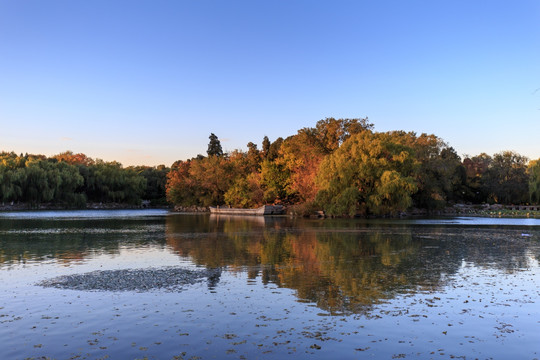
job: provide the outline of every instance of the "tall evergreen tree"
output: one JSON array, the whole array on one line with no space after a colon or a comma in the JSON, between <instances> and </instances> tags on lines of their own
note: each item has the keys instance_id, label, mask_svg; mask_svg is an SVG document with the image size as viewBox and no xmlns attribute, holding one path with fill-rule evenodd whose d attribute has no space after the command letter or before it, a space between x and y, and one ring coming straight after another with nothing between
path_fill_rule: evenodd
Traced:
<instances>
[{"instance_id":1,"label":"tall evergreen tree","mask_svg":"<svg viewBox=\"0 0 540 360\"><path fill-rule=\"evenodd\" d=\"M271 144L271 143L268 137L269 136L264 136L262 143L262 152L265 159L266 157L267 159Z\"/></svg>"},{"instance_id":2,"label":"tall evergreen tree","mask_svg":"<svg viewBox=\"0 0 540 360\"><path fill-rule=\"evenodd\" d=\"M217 136L213 133L209 136L210 141L208 145L208 149L207 152L208 156L221 156L223 155L223 151L219 140Z\"/></svg>"}]
</instances>

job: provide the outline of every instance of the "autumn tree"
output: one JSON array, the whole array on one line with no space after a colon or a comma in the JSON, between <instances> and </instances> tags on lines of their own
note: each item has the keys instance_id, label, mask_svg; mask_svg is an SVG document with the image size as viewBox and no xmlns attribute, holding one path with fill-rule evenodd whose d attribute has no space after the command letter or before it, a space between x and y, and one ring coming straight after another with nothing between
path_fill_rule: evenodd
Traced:
<instances>
[{"instance_id":1,"label":"autumn tree","mask_svg":"<svg viewBox=\"0 0 540 360\"><path fill-rule=\"evenodd\" d=\"M459 201L483 202L487 200L499 202L522 202L535 197L534 183L529 183L527 175L533 173L534 167L525 172L526 159L502 153L492 158L484 154L462 161L454 149L437 136L403 131L376 133L368 119L343 119L327 118L317 122L315 126L301 129L294 135L285 139L279 138L272 142L265 135L260 151L254 142L247 143L247 152L239 150L224 154L217 136L211 133L207 157L199 156L189 161L176 164L168 175L167 186L167 198L174 203L205 206L225 204L241 207L251 207L263 203L303 204L308 211L317 203L334 215L383 214L400 212L413 205L421 208L437 209ZM532 188L530 195L526 190L528 185Z\"/></svg>"},{"instance_id":2,"label":"autumn tree","mask_svg":"<svg viewBox=\"0 0 540 360\"><path fill-rule=\"evenodd\" d=\"M362 132L366 130L373 131L374 125L368 121L368 117L365 118L344 119L326 118L317 122L314 131L322 146L325 149L326 153L330 153L334 151L345 141L352 135Z\"/></svg>"},{"instance_id":3,"label":"autumn tree","mask_svg":"<svg viewBox=\"0 0 540 360\"><path fill-rule=\"evenodd\" d=\"M365 131L353 135L347 140L333 153L324 160L317 175L317 184L320 190L317 194L317 201L330 215L380 214L394 213L405 210L412 205L412 196L417 190L414 177L417 165L412 148L395 141L393 134L389 133L374 133Z\"/></svg>"},{"instance_id":4,"label":"autumn tree","mask_svg":"<svg viewBox=\"0 0 540 360\"><path fill-rule=\"evenodd\" d=\"M318 122L314 128L304 128L299 130L297 134L286 139L281 146L279 155L279 158L275 160L280 164L290 173L291 179L287 188L288 196L292 198L296 197L299 202L312 202L318 190L315 178L320 164L324 157L337 150L343 142L353 135L367 131L369 132L373 129L373 124L369 123L367 119L341 119L327 118Z\"/></svg>"},{"instance_id":5,"label":"autumn tree","mask_svg":"<svg viewBox=\"0 0 540 360\"><path fill-rule=\"evenodd\" d=\"M287 185L287 196L297 202L309 202L313 201L317 192L317 187L315 183L315 178L320 163L327 153L316 135L316 132L312 129L306 128L298 131L297 134L286 139L280 147L279 156L276 160L276 163L283 167L289 173L291 178Z\"/></svg>"},{"instance_id":6,"label":"autumn tree","mask_svg":"<svg viewBox=\"0 0 540 360\"><path fill-rule=\"evenodd\" d=\"M167 175L166 195L167 199L170 203L186 206L193 206L200 205L200 195L198 191L199 187L195 183L190 173L191 164L192 160L185 161L178 161L173 164L170 171Z\"/></svg>"},{"instance_id":7,"label":"autumn tree","mask_svg":"<svg viewBox=\"0 0 540 360\"><path fill-rule=\"evenodd\" d=\"M71 151L67 151L54 156L52 157L60 162L65 162L71 165L79 165L90 166L94 164L96 164L95 163L94 159L90 158L86 155L82 153L79 153L75 154Z\"/></svg>"},{"instance_id":8,"label":"autumn tree","mask_svg":"<svg viewBox=\"0 0 540 360\"><path fill-rule=\"evenodd\" d=\"M224 204L224 195L235 180L236 174L230 162L226 157L220 156L210 156L200 160L192 161L191 166L189 171L193 181L199 187L198 191L200 199L200 205L205 206L216 205L220 205Z\"/></svg>"}]
</instances>

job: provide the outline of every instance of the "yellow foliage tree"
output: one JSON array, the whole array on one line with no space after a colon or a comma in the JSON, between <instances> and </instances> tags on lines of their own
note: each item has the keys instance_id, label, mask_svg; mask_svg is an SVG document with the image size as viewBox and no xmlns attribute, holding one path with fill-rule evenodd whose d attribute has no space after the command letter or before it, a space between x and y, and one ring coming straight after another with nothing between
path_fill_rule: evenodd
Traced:
<instances>
[{"instance_id":1,"label":"yellow foliage tree","mask_svg":"<svg viewBox=\"0 0 540 360\"><path fill-rule=\"evenodd\" d=\"M317 175L316 182L320 190L317 195L317 202L331 215L377 214L393 213L405 210L412 204L411 196L417 190L414 177L418 165L413 155L413 148L398 142L392 133L374 133L365 131L353 135L322 162Z\"/></svg>"}]
</instances>

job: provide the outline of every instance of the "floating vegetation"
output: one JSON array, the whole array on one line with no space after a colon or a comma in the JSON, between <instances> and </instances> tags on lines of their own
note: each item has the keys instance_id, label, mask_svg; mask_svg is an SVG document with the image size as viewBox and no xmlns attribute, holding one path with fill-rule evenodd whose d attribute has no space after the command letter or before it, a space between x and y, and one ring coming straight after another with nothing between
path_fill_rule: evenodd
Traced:
<instances>
[{"instance_id":1,"label":"floating vegetation","mask_svg":"<svg viewBox=\"0 0 540 360\"><path fill-rule=\"evenodd\" d=\"M47 287L76 290L103 291L129 291L142 292L160 289L175 292L183 290L186 286L207 280L211 284L217 283L221 274L221 269L192 270L176 267L168 267L164 268L130 269L95 271L82 274L66 275L42 281L36 285Z\"/></svg>"},{"instance_id":2,"label":"floating vegetation","mask_svg":"<svg viewBox=\"0 0 540 360\"><path fill-rule=\"evenodd\" d=\"M163 226L159 225L146 225L130 228L123 228L119 229L109 228L46 228L12 229L0 231L0 235L30 235L34 234L39 235L72 234L118 234L159 233L163 233Z\"/></svg>"}]
</instances>

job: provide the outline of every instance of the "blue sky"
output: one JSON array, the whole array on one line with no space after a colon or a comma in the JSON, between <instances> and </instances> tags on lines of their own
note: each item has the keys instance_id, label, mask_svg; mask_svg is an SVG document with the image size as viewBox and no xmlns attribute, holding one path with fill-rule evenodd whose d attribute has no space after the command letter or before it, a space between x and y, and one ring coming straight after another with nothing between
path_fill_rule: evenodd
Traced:
<instances>
[{"instance_id":1,"label":"blue sky","mask_svg":"<svg viewBox=\"0 0 540 360\"><path fill-rule=\"evenodd\" d=\"M327 117L369 117L377 131L403 130L436 134L455 148L459 155L512 150L533 159L540 158L540 7L539 1L454 0L450 1L321 1L307 0L259 1L151 0L146 1L0 0L0 150L51 155L70 150L109 161L117 160L126 165L171 165L174 161L206 153L209 133L217 134L225 150L244 149L249 141L260 144L265 134L272 140L290 135Z\"/></svg>"}]
</instances>

